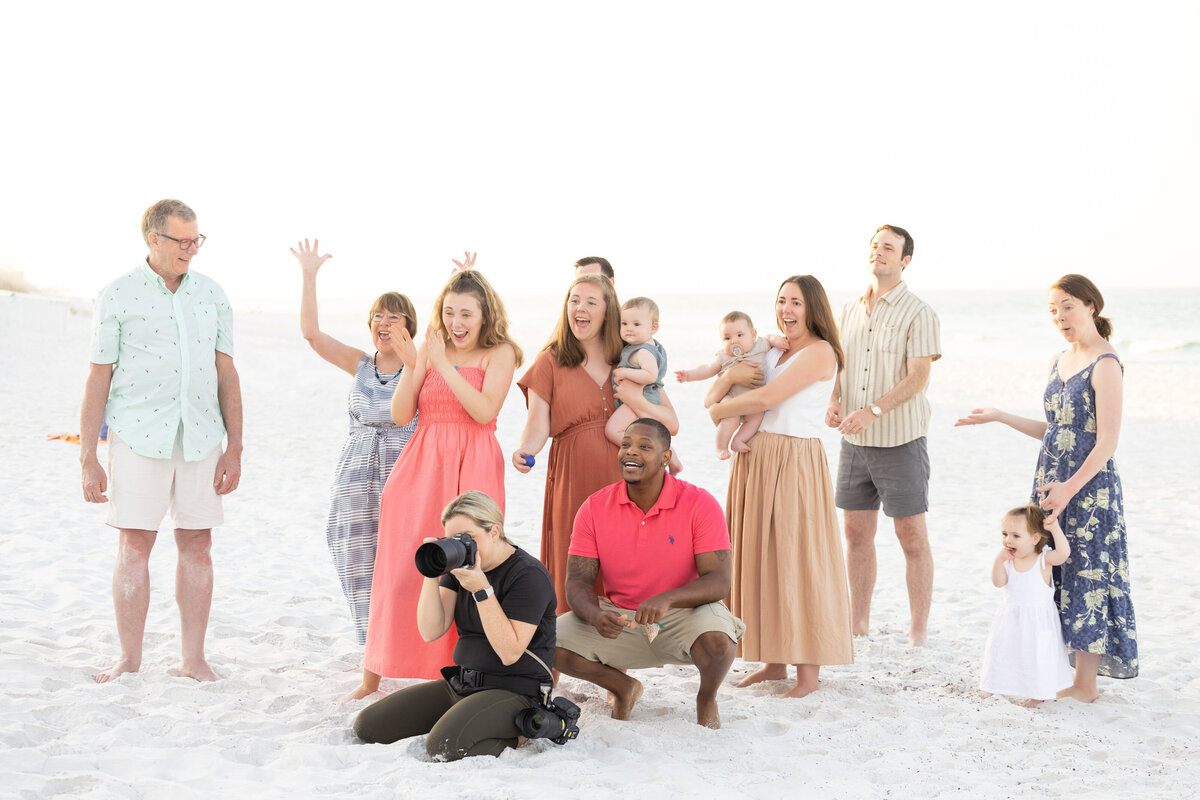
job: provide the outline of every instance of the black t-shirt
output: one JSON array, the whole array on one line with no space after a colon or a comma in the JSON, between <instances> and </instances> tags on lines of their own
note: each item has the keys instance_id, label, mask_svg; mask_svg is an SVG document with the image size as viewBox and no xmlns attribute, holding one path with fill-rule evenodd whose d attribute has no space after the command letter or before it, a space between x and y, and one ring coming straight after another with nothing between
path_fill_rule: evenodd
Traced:
<instances>
[{"instance_id":1,"label":"black t-shirt","mask_svg":"<svg viewBox=\"0 0 1200 800\"><path fill-rule=\"evenodd\" d=\"M538 625L527 648L552 668L556 639L556 613L557 601L551 579L544 564L517 547L513 554L498 566L484 573L495 592L495 596L509 619ZM494 675L529 677L543 682L551 680L545 669L526 653L512 665L504 665L486 637L475 600L470 592L463 589L453 574L440 577L440 585L457 592L454 617L459 638L453 653L454 664Z\"/></svg>"}]
</instances>

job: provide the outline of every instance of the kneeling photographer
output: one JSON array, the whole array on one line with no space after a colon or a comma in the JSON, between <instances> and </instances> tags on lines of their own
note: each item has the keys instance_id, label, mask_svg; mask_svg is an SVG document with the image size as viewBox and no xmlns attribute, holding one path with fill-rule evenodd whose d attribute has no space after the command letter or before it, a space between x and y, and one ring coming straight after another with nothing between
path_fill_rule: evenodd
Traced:
<instances>
[{"instance_id":1,"label":"kneeling photographer","mask_svg":"<svg viewBox=\"0 0 1200 800\"><path fill-rule=\"evenodd\" d=\"M556 597L547 569L537 560L504 537L502 513L496 503L483 492L467 491L448 503L441 517L446 539L427 539L417 552L416 566L425 576L417 608L417 627L423 639L430 642L444 635L453 621L460 636L453 652L454 665L441 670L445 679L413 685L397 691L363 710L355 721L354 733L365 742L384 743L427 733L426 749L431 758L449 761L477 755L499 755L505 748L518 746L519 736L551 738L560 744L576 736L577 707L560 699L550 702L551 667L556 645Z\"/></svg>"}]
</instances>

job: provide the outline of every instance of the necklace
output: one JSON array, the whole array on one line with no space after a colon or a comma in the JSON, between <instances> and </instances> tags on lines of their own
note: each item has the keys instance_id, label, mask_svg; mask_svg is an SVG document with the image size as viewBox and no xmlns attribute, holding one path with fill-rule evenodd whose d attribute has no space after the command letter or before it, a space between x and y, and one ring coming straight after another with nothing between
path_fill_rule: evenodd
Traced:
<instances>
[{"instance_id":1,"label":"necklace","mask_svg":"<svg viewBox=\"0 0 1200 800\"><path fill-rule=\"evenodd\" d=\"M393 373L380 373L377 366L378 350L373 357L373 364L375 376L381 385L385 385L400 375L403 370L403 364L400 369Z\"/></svg>"}]
</instances>

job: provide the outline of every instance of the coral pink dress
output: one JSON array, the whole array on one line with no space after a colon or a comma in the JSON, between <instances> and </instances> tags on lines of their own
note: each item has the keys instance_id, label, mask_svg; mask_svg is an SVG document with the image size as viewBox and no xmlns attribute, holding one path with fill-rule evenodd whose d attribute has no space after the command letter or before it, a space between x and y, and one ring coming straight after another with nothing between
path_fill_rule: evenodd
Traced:
<instances>
[{"instance_id":1,"label":"coral pink dress","mask_svg":"<svg viewBox=\"0 0 1200 800\"><path fill-rule=\"evenodd\" d=\"M414 566L414 553L425 537L442 537L441 515L446 505L460 493L474 489L486 493L504 509L503 455L495 435L495 419L482 425L470 417L438 371L428 370L418 396L419 423L388 478L381 499L378 551L376 556L364 664L368 670L384 677L440 679L440 668L453 664L452 653L458 634L453 630L431 643L424 642L417 629L416 612L423 577ZM484 372L478 367L463 367L458 371L476 390L483 386Z\"/></svg>"}]
</instances>

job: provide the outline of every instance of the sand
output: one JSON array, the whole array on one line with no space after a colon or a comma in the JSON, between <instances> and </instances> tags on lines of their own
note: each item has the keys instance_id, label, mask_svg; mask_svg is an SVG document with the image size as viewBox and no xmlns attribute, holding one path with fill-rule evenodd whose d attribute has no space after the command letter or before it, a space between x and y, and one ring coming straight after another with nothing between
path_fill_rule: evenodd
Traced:
<instances>
[{"instance_id":1,"label":"sand","mask_svg":"<svg viewBox=\"0 0 1200 800\"><path fill-rule=\"evenodd\" d=\"M323 540L328 482L345 427L344 399L349 379L313 356L299 335L294 315L239 313L237 358L246 406L244 476L214 540L216 587L207 643L209 659L223 680L202 685L178 676L178 617L173 598L174 544L166 531L151 559L152 592L142 670L100 686L90 676L118 654L109 587L117 537L103 523L103 509L81 501L77 447L45 436L75 430L86 365L88 320L76 304L0 292L0 440L5 447L0 485L0 681L0 797L37 797L429 797L511 798L543 796L702 797L1049 797L1075 793L1145 797L1189 795L1200 782L1200 645L1194 565L1198 556L1194 414L1165 429L1146 398L1130 397L1118 458L1125 481L1142 675L1130 681L1101 680L1101 700L1090 706L1062 700L1028 710L999 697L979 699L976 689L986 628L1000 596L986 578L998 541L998 515L1027 492L1037 444L998 427L955 431L952 419L972 403L1027 391L1002 377L1007 364L957 364L949 357L935 367L931 533L937 569L928 647L908 649L902 554L886 524L879 535L879 571L871 637L856 639L856 664L823 670L821 690L802 700L780 700L784 682L737 690L732 684L757 665L737 661L719 697L724 727L716 732L694 724L695 670L673 666L637 672L647 689L628 722L610 720L601 689L565 678L559 691L582 705L581 736L564 747L537 741L500 757L429 763L419 738L390 746L357 744L349 725L364 703L337 699L357 684L361 657ZM676 442L687 463L683 477L724 498L727 466L712 455L712 432L699 405L701 385L670 387L685 426ZM509 536L536 553L543 475L541 463L530 476L508 473ZM515 448L525 414L516 390L501 413L498 435L505 453ZM538 329L520 340L531 351L547 333ZM1031 354L1036 374L1048 354Z\"/></svg>"}]
</instances>

